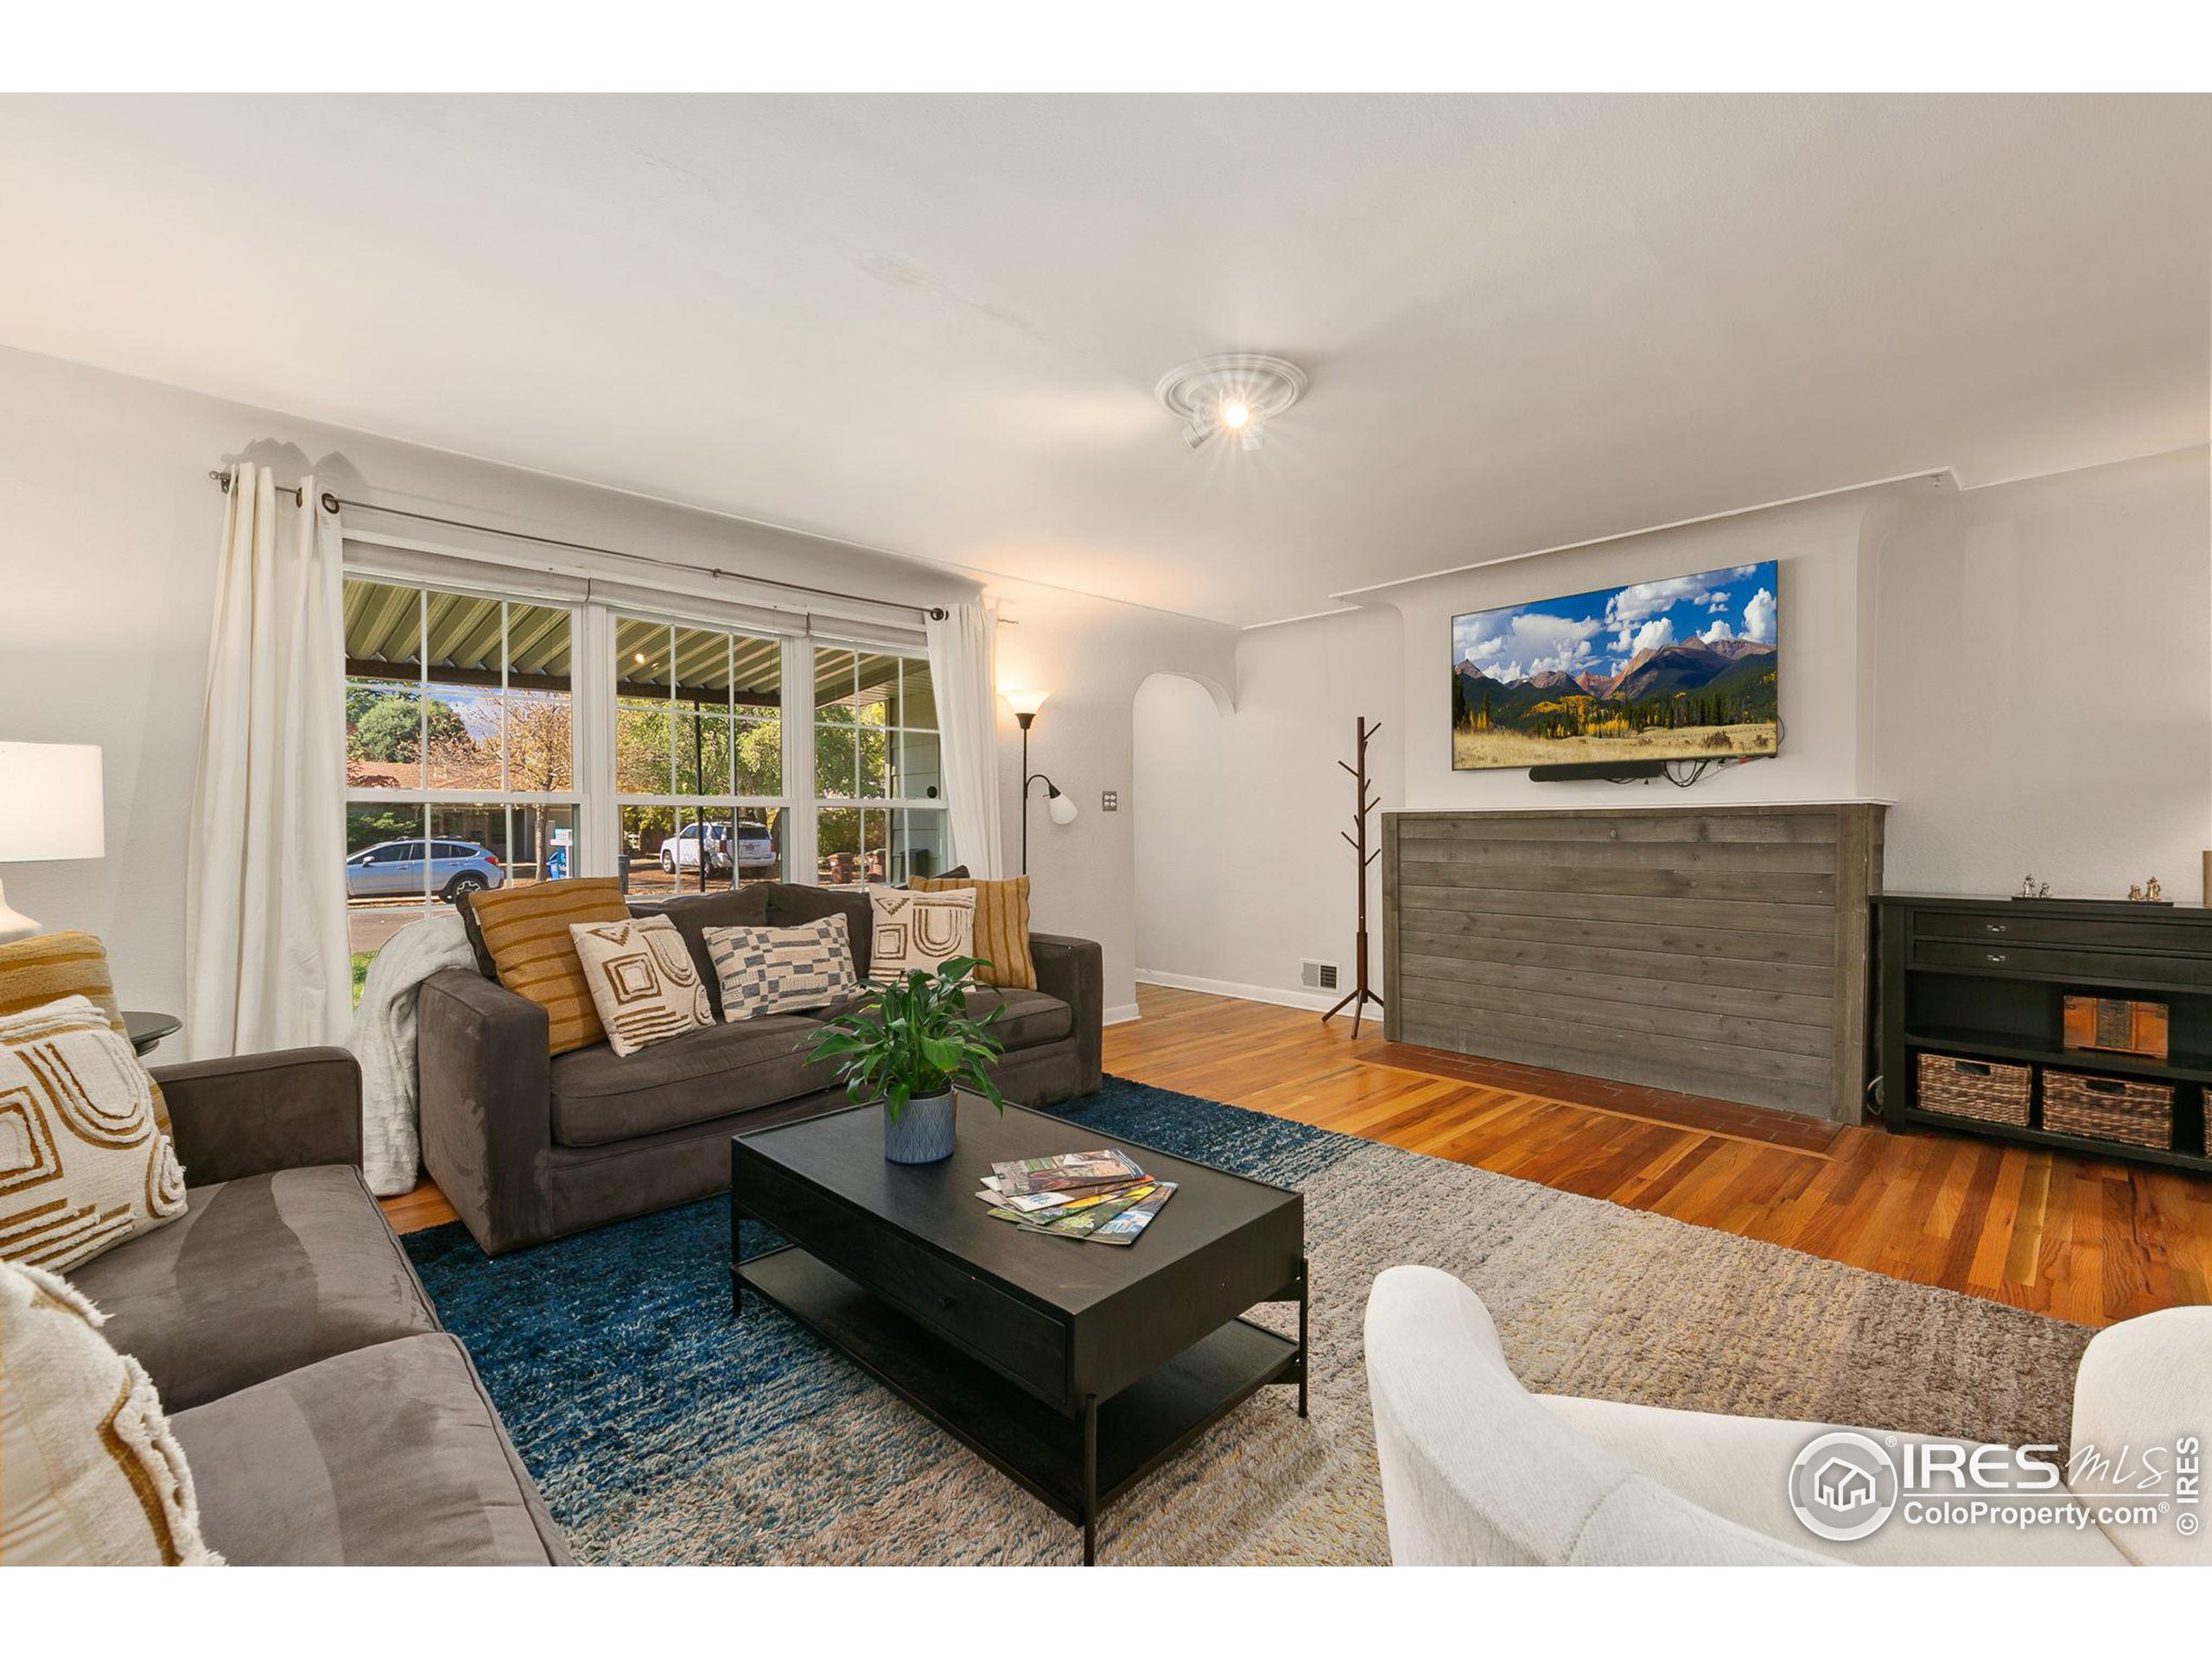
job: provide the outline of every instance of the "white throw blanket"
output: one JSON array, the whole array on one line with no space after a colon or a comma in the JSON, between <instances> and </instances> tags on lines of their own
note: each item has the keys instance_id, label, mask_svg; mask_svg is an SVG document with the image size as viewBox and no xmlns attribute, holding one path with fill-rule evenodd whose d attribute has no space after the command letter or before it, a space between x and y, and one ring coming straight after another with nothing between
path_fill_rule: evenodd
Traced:
<instances>
[{"instance_id":1,"label":"white throw blanket","mask_svg":"<svg viewBox=\"0 0 2212 1659\"><path fill-rule=\"evenodd\" d=\"M418 988L430 976L455 968L474 971L477 964L458 912L437 913L402 929L385 944L370 965L354 1022L352 1046L363 1072L364 1164L367 1185L379 1197L410 1192L416 1184L420 1159L416 1043L416 1004Z\"/></svg>"}]
</instances>

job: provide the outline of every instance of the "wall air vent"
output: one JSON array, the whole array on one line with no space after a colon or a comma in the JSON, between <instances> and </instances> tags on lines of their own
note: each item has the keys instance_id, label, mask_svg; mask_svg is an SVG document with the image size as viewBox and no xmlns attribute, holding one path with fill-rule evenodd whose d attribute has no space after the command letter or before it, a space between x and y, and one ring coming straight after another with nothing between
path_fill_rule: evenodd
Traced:
<instances>
[{"instance_id":1,"label":"wall air vent","mask_svg":"<svg viewBox=\"0 0 2212 1659\"><path fill-rule=\"evenodd\" d=\"M1305 959L1301 964L1301 985L1307 989L1333 990L1338 988L1338 970L1337 963Z\"/></svg>"}]
</instances>

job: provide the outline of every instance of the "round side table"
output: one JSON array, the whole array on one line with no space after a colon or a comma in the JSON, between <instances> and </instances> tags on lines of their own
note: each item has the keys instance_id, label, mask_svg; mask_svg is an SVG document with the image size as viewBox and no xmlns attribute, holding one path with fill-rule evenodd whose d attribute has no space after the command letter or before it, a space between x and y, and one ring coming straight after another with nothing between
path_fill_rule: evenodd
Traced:
<instances>
[{"instance_id":1,"label":"round side table","mask_svg":"<svg viewBox=\"0 0 2212 1659\"><path fill-rule=\"evenodd\" d=\"M127 1034L137 1056L144 1057L168 1038L181 1030L181 1020L175 1015L157 1012L124 1010L124 1016Z\"/></svg>"}]
</instances>

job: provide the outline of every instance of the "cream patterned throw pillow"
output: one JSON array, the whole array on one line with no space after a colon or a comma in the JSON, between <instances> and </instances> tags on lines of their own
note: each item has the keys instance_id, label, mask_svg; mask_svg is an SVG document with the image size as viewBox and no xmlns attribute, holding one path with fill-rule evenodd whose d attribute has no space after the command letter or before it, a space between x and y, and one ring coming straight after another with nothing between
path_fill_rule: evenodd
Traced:
<instances>
[{"instance_id":1,"label":"cream patterned throw pillow","mask_svg":"<svg viewBox=\"0 0 2212 1659\"><path fill-rule=\"evenodd\" d=\"M893 979L915 969L934 973L948 958L972 956L976 895L972 890L927 893L908 889L871 887L872 919L871 977L877 980Z\"/></svg>"},{"instance_id":2,"label":"cream patterned throw pillow","mask_svg":"<svg viewBox=\"0 0 2212 1659\"><path fill-rule=\"evenodd\" d=\"M725 1020L737 1021L779 1012L822 1008L845 998L859 989L846 915L836 912L801 926L708 926L702 932L719 981Z\"/></svg>"},{"instance_id":3,"label":"cream patterned throw pillow","mask_svg":"<svg viewBox=\"0 0 2212 1659\"><path fill-rule=\"evenodd\" d=\"M616 1054L621 1056L714 1023L711 1005L683 937L667 918L658 916L614 922L573 925L570 931L599 1019Z\"/></svg>"},{"instance_id":4,"label":"cream patterned throw pillow","mask_svg":"<svg viewBox=\"0 0 2212 1659\"><path fill-rule=\"evenodd\" d=\"M104 1317L63 1279L42 1269L0 1262L0 1565L46 1566L222 1565L200 1536L197 1503L189 1470L162 1413L154 1385L135 1359L117 1353L99 1331Z\"/></svg>"},{"instance_id":5,"label":"cream patterned throw pillow","mask_svg":"<svg viewBox=\"0 0 2212 1659\"><path fill-rule=\"evenodd\" d=\"M180 1216L186 1209L184 1179L168 1135L156 1116L156 1099L149 1076L103 1010L87 997L75 995L0 1019L0 1258L62 1272Z\"/></svg>"}]
</instances>

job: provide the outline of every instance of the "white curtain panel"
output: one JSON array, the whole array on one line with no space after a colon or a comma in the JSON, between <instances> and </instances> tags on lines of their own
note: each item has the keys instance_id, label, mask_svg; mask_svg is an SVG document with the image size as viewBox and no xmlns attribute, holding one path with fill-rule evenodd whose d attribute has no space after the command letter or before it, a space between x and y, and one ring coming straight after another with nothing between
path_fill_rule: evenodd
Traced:
<instances>
[{"instance_id":1,"label":"white curtain panel","mask_svg":"<svg viewBox=\"0 0 2212 1659\"><path fill-rule=\"evenodd\" d=\"M189 839L186 900L188 938L187 1045L195 1059L346 1041L352 1013L344 887L342 541L338 515L322 512L313 478L301 484L299 505L267 469L243 463L234 467L219 559L202 735Z\"/></svg>"},{"instance_id":2,"label":"white curtain panel","mask_svg":"<svg viewBox=\"0 0 2212 1659\"><path fill-rule=\"evenodd\" d=\"M994 659L995 616L978 603L947 605L944 620L928 619L925 626L931 670L938 703L945 785L954 857L978 879L999 879L1005 874L1001 856Z\"/></svg>"}]
</instances>

